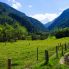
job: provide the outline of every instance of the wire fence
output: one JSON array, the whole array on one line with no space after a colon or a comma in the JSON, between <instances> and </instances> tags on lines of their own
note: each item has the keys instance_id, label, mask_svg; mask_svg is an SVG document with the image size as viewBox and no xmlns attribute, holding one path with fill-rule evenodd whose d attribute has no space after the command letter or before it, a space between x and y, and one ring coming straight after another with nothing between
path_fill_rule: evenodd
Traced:
<instances>
[{"instance_id":1,"label":"wire fence","mask_svg":"<svg viewBox=\"0 0 69 69\"><path fill-rule=\"evenodd\" d=\"M33 53L34 54L29 57L29 58L27 58L27 60L25 62L22 59L17 62L18 59L15 60L15 59L14 60L12 58L8 58L8 59L0 59L0 69L23 69L23 68L26 69L26 68L32 69L31 65L33 65L43 61L45 61L46 64L47 63L51 60L49 58L50 58L50 56L52 56L53 54L57 54L55 55L55 58L59 58L59 51L61 53L61 56L64 56L65 53L68 52L68 49L69 49L69 43L62 44L60 43L60 44L58 44L59 45L54 47L52 50L44 50L43 52L42 51L40 51L40 48L37 47L34 53ZM32 63L32 61L30 61L30 64L28 63L28 65L25 65L25 66L23 64L25 63L25 64L27 64L27 61L28 61L32 59L34 63ZM26 57L28 57L29 54ZM33 57L36 59L33 59ZM22 62L22 64L19 63ZM35 55L33 56L33 55ZM42 57L40 58L40 57ZM42 52L42 53L41 53ZM17 58L18 58L18 57Z\"/></svg>"}]
</instances>

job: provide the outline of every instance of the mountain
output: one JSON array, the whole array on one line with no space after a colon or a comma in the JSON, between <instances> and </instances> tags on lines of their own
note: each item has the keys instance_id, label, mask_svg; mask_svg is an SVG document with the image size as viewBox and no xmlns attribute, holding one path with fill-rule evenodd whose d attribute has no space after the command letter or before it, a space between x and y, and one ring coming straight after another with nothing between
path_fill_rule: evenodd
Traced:
<instances>
[{"instance_id":1,"label":"mountain","mask_svg":"<svg viewBox=\"0 0 69 69\"><path fill-rule=\"evenodd\" d=\"M31 17L30 17L23 13L19 11L18 11L15 9L4 3L0 2L0 17L2 18L0 22L0 24L2 24L6 22L7 24L9 20L10 23L9 24L12 22L14 24L16 22L17 22L21 25L25 27L29 32L45 32L46 30L46 29L43 24L39 21Z\"/></svg>"},{"instance_id":2,"label":"mountain","mask_svg":"<svg viewBox=\"0 0 69 69\"><path fill-rule=\"evenodd\" d=\"M52 23L53 22L49 22L43 25L46 27L47 29Z\"/></svg>"},{"instance_id":3,"label":"mountain","mask_svg":"<svg viewBox=\"0 0 69 69\"><path fill-rule=\"evenodd\" d=\"M64 10L60 16L56 18L48 28L49 30L53 30L59 28L64 28L69 27L69 9L65 9L67 10Z\"/></svg>"}]
</instances>

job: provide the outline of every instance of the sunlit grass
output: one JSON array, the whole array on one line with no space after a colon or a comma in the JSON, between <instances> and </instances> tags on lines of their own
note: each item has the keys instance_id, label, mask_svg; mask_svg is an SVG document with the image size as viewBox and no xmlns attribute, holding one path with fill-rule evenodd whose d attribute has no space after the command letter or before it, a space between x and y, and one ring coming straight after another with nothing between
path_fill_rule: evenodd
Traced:
<instances>
[{"instance_id":1,"label":"sunlit grass","mask_svg":"<svg viewBox=\"0 0 69 69\"><path fill-rule=\"evenodd\" d=\"M11 43L9 42L5 43L7 44L5 45L6 44L1 42L0 45L0 69L6 69L7 63L7 59L10 58L12 59L13 69L18 69L25 68L23 69L28 68L30 68L28 69L33 68L37 63L37 65L42 62L44 61L44 54L45 56L44 51L47 49L49 51L49 55L51 56L55 54L55 47L58 46L59 43L64 44L64 43L68 43L69 42L69 38L68 37L66 38L57 39L53 38L49 38L46 40L32 40L34 41L30 40L20 40L16 42ZM37 46L39 50L39 59L37 62L37 53L36 55L37 51Z\"/></svg>"}]
</instances>

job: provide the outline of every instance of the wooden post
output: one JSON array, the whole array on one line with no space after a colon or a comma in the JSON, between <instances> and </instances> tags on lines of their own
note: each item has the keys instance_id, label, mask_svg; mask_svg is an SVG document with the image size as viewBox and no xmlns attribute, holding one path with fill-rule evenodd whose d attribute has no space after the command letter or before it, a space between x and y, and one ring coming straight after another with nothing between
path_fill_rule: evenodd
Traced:
<instances>
[{"instance_id":1,"label":"wooden post","mask_svg":"<svg viewBox=\"0 0 69 69\"><path fill-rule=\"evenodd\" d=\"M64 56L63 47L64 46L60 46L62 47L62 56Z\"/></svg>"},{"instance_id":2,"label":"wooden post","mask_svg":"<svg viewBox=\"0 0 69 69\"><path fill-rule=\"evenodd\" d=\"M62 46L61 42L60 45L61 46Z\"/></svg>"},{"instance_id":3,"label":"wooden post","mask_svg":"<svg viewBox=\"0 0 69 69\"><path fill-rule=\"evenodd\" d=\"M67 47L69 50L69 44L68 42Z\"/></svg>"},{"instance_id":4,"label":"wooden post","mask_svg":"<svg viewBox=\"0 0 69 69\"><path fill-rule=\"evenodd\" d=\"M45 64L48 64L49 62L49 54L47 50L45 50Z\"/></svg>"},{"instance_id":5,"label":"wooden post","mask_svg":"<svg viewBox=\"0 0 69 69\"><path fill-rule=\"evenodd\" d=\"M56 58L58 58L58 46L56 46Z\"/></svg>"},{"instance_id":6,"label":"wooden post","mask_svg":"<svg viewBox=\"0 0 69 69\"><path fill-rule=\"evenodd\" d=\"M65 52L67 49L66 43L65 42Z\"/></svg>"},{"instance_id":7,"label":"wooden post","mask_svg":"<svg viewBox=\"0 0 69 69\"><path fill-rule=\"evenodd\" d=\"M38 47L37 49L37 62L38 60Z\"/></svg>"},{"instance_id":8,"label":"wooden post","mask_svg":"<svg viewBox=\"0 0 69 69\"><path fill-rule=\"evenodd\" d=\"M8 69L11 69L11 59L8 59Z\"/></svg>"}]
</instances>

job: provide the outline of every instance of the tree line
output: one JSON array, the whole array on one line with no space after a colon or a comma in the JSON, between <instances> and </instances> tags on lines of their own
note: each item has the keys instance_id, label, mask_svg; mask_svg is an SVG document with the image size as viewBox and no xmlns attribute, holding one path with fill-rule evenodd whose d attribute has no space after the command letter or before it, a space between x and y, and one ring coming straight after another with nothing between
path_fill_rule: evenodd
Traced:
<instances>
[{"instance_id":1,"label":"tree line","mask_svg":"<svg viewBox=\"0 0 69 69\"><path fill-rule=\"evenodd\" d=\"M56 30L52 32L50 32L51 36L55 36L57 38L69 37L69 28L67 27L65 28L61 28Z\"/></svg>"},{"instance_id":2,"label":"tree line","mask_svg":"<svg viewBox=\"0 0 69 69\"><path fill-rule=\"evenodd\" d=\"M17 22L15 26L12 26L6 23L2 25L0 25L0 42L9 41L13 40L24 39L27 34L27 32L26 28L25 28L21 26L20 26Z\"/></svg>"}]
</instances>

